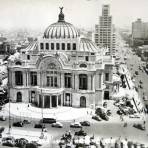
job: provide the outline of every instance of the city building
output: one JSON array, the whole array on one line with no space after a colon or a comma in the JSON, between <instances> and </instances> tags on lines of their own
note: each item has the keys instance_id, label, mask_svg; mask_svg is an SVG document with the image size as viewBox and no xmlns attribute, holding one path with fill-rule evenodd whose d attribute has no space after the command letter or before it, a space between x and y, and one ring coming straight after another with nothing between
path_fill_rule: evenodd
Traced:
<instances>
[{"instance_id":1,"label":"city building","mask_svg":"<svg viewBox=\"0 0 148 148\"><path fill-rule=\"evenodd\" d=\"M137 19L136 21L132 23L132 37L133 45L139 45L148 44L148 22L144 22L140 19Z\"/></svg>"},{"instance_id":2,"label":"city building","mask_svg":"<svg viewBox=\"0 0 148 148\"><path fill-rule=\"evenodd\" d=\"M100 23L95 25L95 34L94 39L97 46L108 48L111 55L113 55L115 53L116 43L116 39L115 28L112 23L112 16L110 14L110 5L103 5L102 10L102 16L100 16L99 22Z\"/></svg>"},{"instance_id":3,"label":"city building","mask_svg":"<svg viewBox=\"0 0 148 148\"><path fill-rule=\"evenodd\" d=\"M114 63L114 59L110 56L103 56L101 50L93 42L86 38L82 38L76 28L71 24L65 21L64 15L62 11L63 8L61 8L60 13L57 22L50 25L46 29L42 38L38 38L37 40L32 42L26 49L22 49L20 53L16 53L17 58L9 58L8 66L9 90L9 95L10 99L14 102L21 102L32 103L39 107L50 108L61 106L86 107L94 107L98 105L102 105L103 99L110 99L112 88L112 71Z\"/></svg>"},{"instance_id":4,"label":"city building","mask_svg":"<svg viewBox=\"0 0 148 148\"><path fill-rule=\"evenodd\" d=\"M1 36L0 39L0 55L4 55L10 53L10 44L7 40L7 38Z\"/></svg>"}]
</instances>

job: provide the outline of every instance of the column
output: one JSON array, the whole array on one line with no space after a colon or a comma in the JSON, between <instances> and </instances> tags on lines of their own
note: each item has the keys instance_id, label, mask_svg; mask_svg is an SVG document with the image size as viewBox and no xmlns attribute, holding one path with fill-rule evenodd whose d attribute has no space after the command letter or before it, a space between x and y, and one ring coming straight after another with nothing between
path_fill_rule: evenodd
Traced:
<instances>
[{"instance_id":1,"label":"column","mask_svg":"<svg viewBox=\"0 0 148 148\"><path fill-rule=\"evenodd\" d=\"M57 106L58 108L58 95L56 96L57 102L56 100Z\"/></svg>"},{"instance_id":2,"label":"column","mask_svg":"<svg viewBox=\"0 0 148 148\"><path fill-rule=\"evenodd\" d=\"M91 90L92 80L91 79L91 75L87 75L88 77L87 86L88 84L88 90Z\"/></svg>"},{"instance_id":3,"label":"column","mask_svg":"<svg viewBox=\"0 0 148 148\"><path fill-rule=\"evenodd\" d=\"M78 90L79 90L79 75L77 73L75 76L75 89Z\"/></svg>"},{"instance_id":4,"label":"column","mask_svg":"<svg viewBox=\"0 0 148 148\"><path fill-rule=\"evenodd\" d=\"M23 86L26 86L26 71L22 71L23 77Z\"/></svg>"},{"instance_id":5,"label":"column","mask_svg":"<svg viewBox=\"0 0 148 148\"><path fill-rule=\"evenodd\" d=\"M95 90L95 83L96 79L95 81L96 77L95 75L92 75L92 90Z\"/></svg>"},{"instance_id":6,"label":"column","mask_svg":"<svg viewBox=\"0 0 148 148\"><path fill-rule=\"evenodd\" d=\"M13 82L12 76L12 72L9 68L8 73L8 84L9 86L7 87L12 87L12 80Z\"/></svg>"},{"instance_id":7,"label":"column","mask_svg":"<svg viewBox=\"0 0 148 148\"><path fill-rule=\"evenodd\" d=\"M101 89L102 81L102 74L99 74L99 89Z\"/></svg>"},{"instance_id":8,"label":"column","mask_svg":"<svg viewBox=\"0 0 148 148\"><path fill-rule=\"evenodd\" d=\"M52 108L52 96L50 96L50 108Z\"/></svg>"},{"instance_id":9,"label":"column","mask_svg":"<svg viewBox=\"0 0 148 148\"><path fill-rule=\"evenodd\" d=\"M26 83L25 81L27 87L28 85L28 72L26 70Z\"/></svg>"},{"instance_id":10,"label":"column","mask_svg":"<svg viewBox=\"0 0 148 148\"><path fill-rule=\"evenodd\" d=\"M61 88L62 88L66 87L64 85L64 73L61 73Z\"/></svg>"},{"instance_id":11,"label":"column","mask_svg":"<svg viewBox=\"0 0 148 148\"><path fill-rule=\"evenodd\" d=\"M28 71L28 83L29 87L31 83L30 80L31 80L30 77L30 71Z\"/></svg>"},{"instance_id":12,"label":"column","mask_svg":"<svg viewBox=\"0 0 148 148\"><path fill-rule=\"evenodd\" d=\"M43 94L42 97L42 107L45 108L44 99L45 99Z\"/></svg>"},{"instance_id":13,"label":"column","mask_svg":"<svg viewBox=\"0 0 148 148\"><path fill-rule=\"evenodd\" d=\"M40 79L40 83L42 88L43 86L43 79L44 75L43 77L43 72L41 72Z\"/></svg>"},{"instance_id":14,"label":"column","mask_svg":"<svg viewBox=\"0 0 148 148\"><path fill-rule=\"evenodd\" d=\"M46 72L44 70L43 75L43 87L47 86L46 85Z\"/></svg>"},{"instance_id":15,"label":"column","mask_svg":"<svg viewBox=\"0 0 148 148\"><path fill-rule=\"evenodd\" d=\"M14 88L15 84L15 71L12 71L12 85Z\"/></svg>"},{"instance_id":16,"label":"column","mask_svg":"<svg viewBox=\"0 0 148 148\"><path fill-rule=\"evenodd\" d=\"M37 74L37 85L40 86L40 71L38 71Z\"/></svg>"},{"instance_id":17,"label":"column","mask_svg":"<svg viewBox=\"0 0 148 148\"><path fill-rule=\"evenodd\" d=\"M72 81L71 79L72 84L72 88L75 89L75 74L72 74Z\"/></svg>"}]
</instances>

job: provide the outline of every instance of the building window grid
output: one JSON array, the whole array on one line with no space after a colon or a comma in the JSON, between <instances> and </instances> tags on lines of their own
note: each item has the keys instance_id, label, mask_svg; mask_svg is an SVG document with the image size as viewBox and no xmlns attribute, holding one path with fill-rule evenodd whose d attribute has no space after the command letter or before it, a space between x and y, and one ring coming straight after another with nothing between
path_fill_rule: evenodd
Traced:
<instances>
[{"instance_id":1,"label":"building window grid","mask_svg":"<svg viewBox=\"0 0 148 148\"><path fill-rule=\"evenodd\" d=\"M68 73L66 73L65 76L65 88L72 88L72 74Z\"/></svg>"},{"instance_id":2,"label":"building window grid","mask_svg":"<svg viewBox=\"0 0 148 148\"><path fill-rule=\"evenodd\" d=\"M32 87L33 86L37 86L37 72L31 72L30 74L31 82Z\"/></svg>"},{"instance_id":3,"label":"building window grid","mask_svg":"<svg viewBox=\"0 0 148 148\"><path fill-rule=\"evenodd\" d=\"M87 75L85 74L80 74L79 77L79 89L86 90L87 90L87 83L88 79L87 81Z\"/></svg>"},{"instance_id":4,"label":"building window grid","mask_svg":"<svg viewBox=\"0 0 148 148\"><path fill-rule=\"evenodd\" d=\"M23 76L22 71L16 71L15 74L15 84L20 86L23 85Z\"/></svg>"},{"instance_id":5,"label":"building window grid","mask_svg":"<svg viewBox=\"0 0 148 148\"><path fill-rule=\"evenodd\" d=\"M109 73L105 73L105 81L109 81Z\"/></svg>"},{"instance_id":6,"label":"building window grid","mask_svg":"<svg viewBox=\"0 0 148 148\"><path fill-rule=\"evenodd\" d=\"M47 71L47 75L48 74L46 78L47 80L46 86L51 87L58 87L58 80L57 76L58 72L56 71Z\"/></svg>"}]
</instances>

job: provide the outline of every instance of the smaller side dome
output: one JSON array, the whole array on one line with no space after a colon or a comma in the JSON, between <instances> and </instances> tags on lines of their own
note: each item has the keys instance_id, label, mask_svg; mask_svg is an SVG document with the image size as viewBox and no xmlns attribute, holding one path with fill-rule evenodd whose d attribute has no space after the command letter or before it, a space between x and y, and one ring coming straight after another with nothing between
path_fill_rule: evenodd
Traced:
<instances>
[{"instance_id":1,"label":"smaller side dome","mask_svg":"<svg viewBox=\"0 0 148 148\"><path fill-rule=\"evenodd\" d=\"M80 44L79 51L85 52L89 52L94 53L98 52L98 47L94 44L96 43L94 43L90 40L86 38L81 38L80 40Z\"/></svg>"}]
</instances>

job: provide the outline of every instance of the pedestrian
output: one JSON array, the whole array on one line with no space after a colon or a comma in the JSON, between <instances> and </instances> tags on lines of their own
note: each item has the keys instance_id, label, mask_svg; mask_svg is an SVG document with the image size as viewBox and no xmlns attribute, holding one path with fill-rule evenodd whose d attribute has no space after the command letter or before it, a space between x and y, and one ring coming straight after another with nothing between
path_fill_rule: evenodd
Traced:
<instances>
[{"instance_id":1,"label":"pedestrian","mask_svg":"<svg viewBox=\"0 0 148 148\"><path fill-rule=\"evenodd\" d=\"M28 107L29 109L29 105L28 103Z\"/></svg>"},{"instance_id":2,"label":"pedestrian","mask_svg":"<svg viewBox=\"0 0 148 148\"><path fill-rule=\"evenodd\" d=\"M90 115L92 115L92 111L91 110Z\"/></svg>"},{"instance_id":3,"label":"pedestrian","mask_svg":"<svg viewBox=\"0 0 148 148\"><path fill-rule=\"evenodd\" d=\"M100 140L100 144L101 148L105 148L104 139L105 138L101 138Z\"/></svg>"},{"instance_id":4,"label":"pedestrian","mask_svg":"<svg viewBox=\"0 0 148 148\"><path fill-rule=\"evenodd\" d=\"M127 127L127 122L125 122L123 126L123 127Z\"/></svg>"},{"instance_id":5,"label":"pedestrian","mask_svg":"<svg viewBox=\"0 0 148 148\"><path fill-rule=\"evenodd\" d=\"M110 148L114 148L115 146L115 144L113 138L111 136L108 147Z\"/></svg>"},{"instance_id":6,"label":"pedestrian","mask_svg":"<svg viewBox=\"0 0 148 148\"><path fill-rule=\"evenodd\" d=\"M88 109L87 111L87 116L88 114Z\"/></svg>"}]
</instances>

